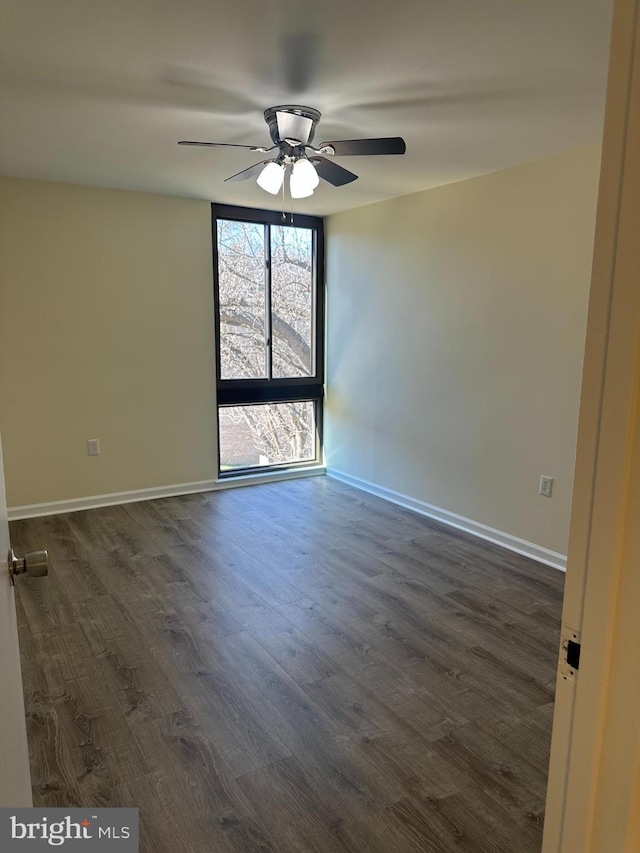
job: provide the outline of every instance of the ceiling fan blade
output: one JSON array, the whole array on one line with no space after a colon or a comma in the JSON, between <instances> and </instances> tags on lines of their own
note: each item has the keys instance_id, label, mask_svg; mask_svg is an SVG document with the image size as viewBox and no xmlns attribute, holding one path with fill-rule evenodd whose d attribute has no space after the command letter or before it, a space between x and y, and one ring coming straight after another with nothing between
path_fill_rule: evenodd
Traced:
<instances>
[{"instance_id":1,"label":"ceiling fan blade","mask_svg":"<svg viewBox=\"0 0 640 853\"><path fill-rule=\"evenodd\" d=\"M364 93L359 93L357 101L349 100L347 95L332 111L332 119L341 110L352 120L362 114L378 114L383 110L394 112L405 110L448 110L469 106L481 110L488 104L495 103L499 104L520 101L524 98L531 98L539 94L542 80L536 88L533 81L522 79L512 80L512 86L505 87L499 78L475 78L471 80L450 81L439 86L421 81L408 82L400 86L377 88L369 99Z\"/></svg>"},{"instance_id":2,"label":"ceiling fan blade","mask_svg":"<svg viewBox=\"0 0 640 853\"><path fill-rule=\"evenodd\" d=\"M392 137L390 138L379 138L348 140L344 140L325 142L318 146L321 149L328 147L334 149L335 156L348 156L404 154L406 150L406 142L400 137Z\"/></svg>"},{"instance_id":3,"label":"ceiling fan blade","mask_svg":"<svg viewBox=\"0 0 640 853\"><path fill-rule=\"evenodd\" d=\"M179 145L205 147L230 147L251 150L249 151L264 153L270 150L264 147L244 145L242 144L234 144L210 142L190 141L184 140L178 142Z\"/></svg>"},{"instance_id":4,"label":"ceiling fan blade","mask_svg":"<svg viewBox=\"0 0 640 853\"><path fill-rule=\"evenodd\" d=\"M231 88L225 88L220 84L226 81L221 75L212 71L191 66L171 65L165 69L160 78L161 82L170 86L187 104L192 103L202 106L210 113L229 117L252 115L259 109L262 101L258 98L250 97Z\"/></svg>"},{"instance_id":5,"label":"ceiling fan blade","mask_svg":"<svg viewBox=\"0 0 640 853\"><path fill-rule=\"evenodd\" d=\"M283 64L282 72L284 85L292 95L302 94L309 89L318 63L319 41L317 34L310 32L294 32L284 36L281 43L280 52Z\"/></svg>"},{"instance_id":6,"label":"ceiling fan blade","mask_svg":"<svg viewBox=\"0 0 640 853\"><path fill-rule=\"evenodd\" d=\"M318 174L321 178L335 186L342 186L357 180L358 176L336 163L323 157L314 157L309 158L314 165Z\"/></svg>"},{"instance_id":7,"label":"ceiling fan blade","mask_svg":"<svg viewBox=\"0 0 640 853\"><path fill-rule=\"evenodd\" d=\"M243 181L258 176L266 164L275 161L269 160L264 160L248 168L225 179L225 182L234 181Z\"/></svg>"}]
</instances>

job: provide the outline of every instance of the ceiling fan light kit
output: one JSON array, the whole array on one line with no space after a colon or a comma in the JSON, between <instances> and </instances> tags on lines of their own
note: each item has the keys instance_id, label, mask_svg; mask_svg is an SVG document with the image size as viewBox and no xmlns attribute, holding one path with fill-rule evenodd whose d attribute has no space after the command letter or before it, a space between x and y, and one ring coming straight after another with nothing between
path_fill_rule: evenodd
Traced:
<instances>
[{"instance_id":1,"label":"ceiling fan light kit","mask_svg":"<svg viewBox=\"0 0 640 853\"><path fill-rule=\"evenodd\" d=\"M283 186L286 170L290 168L289 191L292 199L305 198L312 195L321 178L334 186L341 186L356 180L358 176L326 157L405 154L406 144L401 137L331 141L315 147L311 144L322 113L312 107L293 105L284 105L267 109L264 114L273 144L269 147L207 142L181 141L180 145L242 148L254 153L266 153L277 149L278 153L273 160L256 164L225 180L237 181L255 177L259 186L275 196Z\"/></svg>"},{"instance_id":2,"label":"ceiling fan light kit","mask_svg":"<svg viewBox=\"0 0 640 853\"><path fill-rule=\"evenodd\" d=\"M266 191L276 196L283 185L285 174L285 166L273 161L267 164L257 177L257 184Z\"/></svg>"},{"instance_id":3,"label":"ceiling fan light kit","mask_svg":"<svg viewBox=\"0 0 640 853\"><path fill-rule=\"evenodd\" d=\"M303 198L311 196L318 185L320 179L316 170L312 163L306 157L302 157L294 162L291 173L290 182L290 192L292 199Z\"/></svg>"}]
</instances>

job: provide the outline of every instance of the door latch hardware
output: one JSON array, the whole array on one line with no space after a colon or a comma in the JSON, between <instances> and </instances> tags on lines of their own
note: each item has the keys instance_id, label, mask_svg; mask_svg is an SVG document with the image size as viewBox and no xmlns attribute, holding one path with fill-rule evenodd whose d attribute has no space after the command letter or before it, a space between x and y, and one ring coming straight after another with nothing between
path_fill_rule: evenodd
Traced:
<instances>
[{"instance_id":1,"label":"door latch hardware","mask_svg":"<svg viewBox=\"0 0 640 853\"><path fill-rule=\"evenodd\" d=\"M580 633L566 625L563 625L561 639L561 649L559 669L560 674L565 681L572 680L575 676L579 669L581 648Z\"/></svg>"},{"instance_id":2,"label":"door latch hardware","mask_svg":"<svg viewBox=\"0 0 640 853\"><path fill-rule=\"evenodd\" d=\"M573 640L569 640L567 644L567 664L573 669L577 671L579 668L581 645Z\"/></svg>"},{"instance_id":3,"label":"door latch hardware","mask_svg":"<svg viewBox=\"0 0 640 853\"><path fill-rule=\"evenodd\" d=\"M13 550L9 548L7 561L11 584L15 585L15 576L21 574L26 573L32 577L40 577L48 575L48 550L41 550L28 553L24 558L17 558Z\"/></svg>"}]
</instances>

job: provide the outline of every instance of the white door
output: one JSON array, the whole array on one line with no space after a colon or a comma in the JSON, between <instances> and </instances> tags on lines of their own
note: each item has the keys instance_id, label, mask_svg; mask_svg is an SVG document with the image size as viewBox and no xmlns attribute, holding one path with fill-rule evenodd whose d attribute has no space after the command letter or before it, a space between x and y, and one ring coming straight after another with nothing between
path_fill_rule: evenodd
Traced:
<instances>
[{"instance_id":1,"label":"white door","mask_svg":"<svg viewBox=\"0 0 640 853\"><path fill-rule=\"evenodd\" d=\"M8 571L7 554L10 547L1 441L0 442L0 807L31 806L32 802L24 707L19 652L14 593Z\"/></svg>"},{"instance_id":2,"label":"white door","mask_svg":"<svg viewBox=\"0 0 640 853\"><path fill-rule=\"evenodd\" d=\"M556 700L543 851L547 853L635 853L640 850L640 605L640 335L640 0L615 0L593 269L585 357L571 528L563 618L564 635L575 633L583 648L578 671L560 671Z\"/></svg>"}]
</instances>

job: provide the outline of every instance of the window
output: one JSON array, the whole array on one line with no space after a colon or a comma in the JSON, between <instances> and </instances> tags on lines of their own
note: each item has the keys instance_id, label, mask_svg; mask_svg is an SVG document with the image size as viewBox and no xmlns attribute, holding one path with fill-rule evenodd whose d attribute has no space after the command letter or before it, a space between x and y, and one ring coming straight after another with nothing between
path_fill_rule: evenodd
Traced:
<instances>
[{"instance_id":1,"label":"window","mask_svg":"<svg viewBox=\"0 0 640 853\"><path fill-rule=\"evenodd\" d=\"M219 441L219 473L222 478L247 470L308 464L319 459L323 392L323 220L306 216L296 216L294 222L282 222L281 213L213 205L213 225Z\"/></svg>"}]
</instances>

